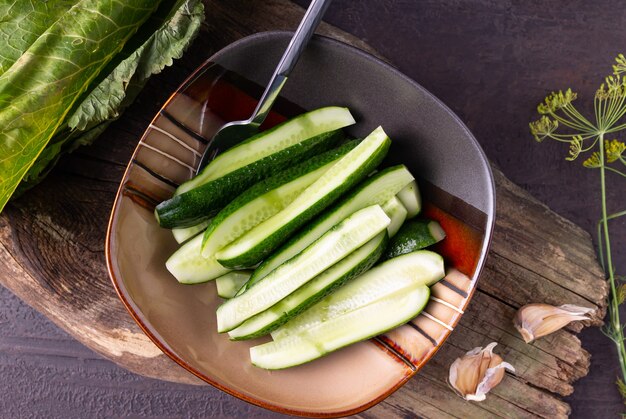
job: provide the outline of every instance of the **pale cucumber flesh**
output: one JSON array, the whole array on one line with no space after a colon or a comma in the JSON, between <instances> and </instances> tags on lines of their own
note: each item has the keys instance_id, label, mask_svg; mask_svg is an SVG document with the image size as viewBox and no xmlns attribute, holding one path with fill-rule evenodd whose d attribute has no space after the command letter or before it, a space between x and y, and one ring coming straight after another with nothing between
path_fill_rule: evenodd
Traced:
<instances>
[{"instance_id":1,"label":"pale cucumber flesh","mask_svg":"<svg viewBox=\"0 0 626 419\"><path fill-rule=\"evenodd\" d=\"M287 336L281 339L250 348L251 361L254 365L266 369L283 369L311 361L343 347L376 336L409 321L420 313L427 303L430 295L430 289L426 286L414 282L390 289L385 296L371 303L359 307L352 311L325 318L319 323L312 327Z\"/></svg>"},{"instance_id":2,"label":"pale cucumber flesh","mask_svg":"<svg viewBox=\"0 0 626 419\"><path fill-rule=\"evenodd\" d=\"M251 271L233 271L226 274L215 279L215 282L218 296L222 298L227 299L234 297L237 292L241 287L249 278L251 274Z\"/></svg>"},{"instance_id":3,"label":"pale cucumber flesh","mask_svg":"<svg viewBox=\"0 0 626 419\"><path fill-rule=\"evenodd\" d=\"M428 229L430 233L430 235L435 242L438 242L442 240L446 237L446 233L445 232L441 226L437 221L430 221L428 224Z\"/></svg>"},{"instance_id":4,"label":"pale cucumber flesh","mask_svg":"<svg viewBox=\"0 0 626 419\"><path fill-rule=\"evenodd\" d=\"M332 203L342 193L369 173L372 169L378 165L388 150L390 140L381 127L378 127L355 148L341 159L337 163L285 208L277 214L258 225L217 253L217 258L222 265L232 267L249 267L257 264L292 234L298 227Z\"/></svg>"},{"instance_id":5,"label":"pale cucumber flesh","mask_svg":"<svg viewBox=\"0 0 626 419\"><path fill-rule=\"evenodd\" d=\"M383 204L382 207L391 220L390 224L387 229L390 238L394 236L398 231L406 219L407 217L407 210L402 204L396 197L393 197Z\"/></svg>"},{"instance_id":6,"label":"pale cucumber flesh","mask_svg":"<svg viewBox=\"0 0 626 419\"><path fill-rule=\"evenodd\" d=\"M229 332L229 337L234 340L249 339L264 335L275 329L295 315L304 310L344 283L366 271L379 259L387 243L386 233L382 232L365 244L329 268L270 308L252 317L236 328Z\"/></svg>"},{"instance_id":7,"label":"pale cucumber flesh","mask_svg":"<svg viewBox=\"0 0 626 419\"><path fill-rule=\"evenodd\" d=\"M217 178L223 176L249 164L309 138L354 124L355 120L347 108L337 107L325 107L302 114L271 129L258 134L251 138L219 155L208 164L199 175L179 186L174 195L183 193Z\"/></svg>"},{"instance_id":8,"label":"pale cucumber flesh","mask_svg":"<svg viewBox=\"0 0 626 419\"><path fill-rule=\"evenodd\" d=\"M421 210L421 197L418 185L415 181L413 181L400 191L398 192L397 196L407 210L407 218L412 218L416 216Z\"/></svg>"},{"instance_id":9,"label":"pale cucumber flesh","mask_svg":"<svg viewBox=\"0 0 626 419\"><path fill-rule=\"evenodd\" d=\"M211 259L201 257L201 248L203 236L200 234L183 244L167 261L166 266L169 272L176 278L178 282L185 284L197 284L211 280L228 273L231 269L226 268L219 264L215 258Z\"/></svg>"},{"instance_id":10,"label":"pale cucumber flesh","mask_svg":"<svg viewBox=\"0 0 626 419\"><path fill-rule=\"evenodd\" d=\"M322 272L348 255L387 228L390 219L379 206L371 206L355 213L334 227L298 255L283 264L274 270L261 281L249 288L246 292L227 301L217 309L217 320L218 332L230 331L251 317L271 307Z\"/></svg>"},{"instance_id":11,"label":"pale cucumber flesh","mask_svg":"<svg viewBox=\"0 0 626 419\"><path fill-rule=\"evenodd\" d=\"M181 244L191 238L195 236L206 229L210 222L210 220L206 220L196 225L190 227L174 228L172 229L172 233L177 243Z\"/></svg>"},{"instance_id":12,"label":"pale cucumber flesh","mask_svg":"<svg viewBox=\"0 0 626 419\"><path fill-rule=\"evenodd\" d=\"M415 179L405 166L401 165L389 168L377 173L357 187L355 191L319 217L314 223L275 252L255 270L251 279L252 283L256 282L262 278L285 261L295 256L335 225L355 211L374 204L382 205L408 184Z\"/></svg>"},{"instance_id":13,"label":"pale cucumber flesh","mask_svg":"<svg viewBox=\"0 0 626 419\"><path fill-rule=\"evenodd\" d=\"M327 318L331 318L354 310L383 298L390 289L411 284L430 286L445 276L443 258L435 252L421 250L389 260L373 268L345 285L281 327L272 333L273 339L279 339L283 337L315 326Z\"/></svg>"}]
</instances>

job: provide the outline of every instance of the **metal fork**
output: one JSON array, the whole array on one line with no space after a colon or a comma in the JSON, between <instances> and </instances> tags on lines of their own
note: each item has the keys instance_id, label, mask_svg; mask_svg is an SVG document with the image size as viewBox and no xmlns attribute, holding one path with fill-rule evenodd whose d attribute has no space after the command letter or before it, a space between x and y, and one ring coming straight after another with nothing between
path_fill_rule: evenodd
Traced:
<instances>
[{"instance_id":1,"label":"metal fork","mask_svg":"<svg viewBox=\"0 0 626 419\"><path fill-rule=\"evenodd\" d=\"M273 104L287 80L289 75L296 64L300 56L321 20L324 13L332 0L312 0L304 16L285 51L272 77L251 117L246 120L229 122L221 127L213 137L203 154L196 170L197 175L217 153L231 147L256 133L268 114Z\"/></svg>"}]
</instances>

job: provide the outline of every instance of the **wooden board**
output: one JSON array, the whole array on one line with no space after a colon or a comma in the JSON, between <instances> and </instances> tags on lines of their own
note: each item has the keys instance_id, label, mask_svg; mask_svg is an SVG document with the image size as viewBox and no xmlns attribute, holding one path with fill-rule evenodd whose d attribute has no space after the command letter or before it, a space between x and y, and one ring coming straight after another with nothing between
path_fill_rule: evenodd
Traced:
<instances>
[{"instance_id":1,"label":"wooden board","mask_svg":"<svg viewBox=\"0 0 626 419\"><path fill-rule=\"evenodd\" d=\"M238 1L207 1L208 24L185 58L152 80L136 104L91 147L82 149L65 159L44 183L10 205L0 217L0 281L17 295L89 347L124 367L143 375L180 382L201 384L162 354L137 328L117 298L109 281L104 263L104 237L110 209L120 179L137 140L156 111L187 74L214 51L243 36L263 30L294 28L302 15L302 9L283 0L252 2ZM599 307L592 323L600 325L607 289L588 234L551 211L508 180L494 167L497 189L497 223L490 255L477 292L465 316L444 347L418 375L383 403L366 412L363 416L395 417L413 414L429 417L483 417L492 415L555 417L565 416L570 408L558 397L572 393L572 383L588 372L589 354L582 349L575 333L583 327L579 324L530 345L524 344L510 323L516 308L528 302L572 303ZM483 346L492 341L501 342L496 351L518 368L516 377L509 375L484 403L468 403L454 395L446 386L447 369L456 356L476 346ZM320 32L367 49L367 45L325 24Z\"/></svg>"}]
</instances>

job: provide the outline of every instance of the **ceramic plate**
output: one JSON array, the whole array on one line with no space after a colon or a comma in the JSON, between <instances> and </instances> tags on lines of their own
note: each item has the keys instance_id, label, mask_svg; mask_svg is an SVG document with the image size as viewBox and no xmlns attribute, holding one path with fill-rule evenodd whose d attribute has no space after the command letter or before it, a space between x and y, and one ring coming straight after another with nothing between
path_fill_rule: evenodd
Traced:
<instances>
[{"instance_id":1,"label":"ceramic plate","mask_svg":"<svg viewBox=\"0 0 626 419\"><path fill-rule=\"evenodd\" d=\"M384 399L414 375L441 346L459 320L472 295L487 252L494 220L494 187L489 165L480 147L463 123L434 96L392 67L359 50L330 39L314 37L289 80L266 125L275 124L304 110L329 105L349 106L358 122L348 133L361 138L381 124L393 141L385 165L405 163L418 179L423 195L425 216L439 220L448 236L436 249L445 256L449 275L432 288L432 299L424 312L410 323L380 337L356 344L309 364L285 370L269 372L250 365L248 349L262 341L230 342L227 337L216 333L215 309L220 303L213 283L191 286L180 285L165 269L165 262L177 246L169 231L159 228L152 213L156 203L171 196L175 187L189 178L208 140L224 122L248 117L287 44L292 34L276 32L258 34L238 41L214 55L175 92L144 133L123 178L112 212L107 238L107 262L113 284L130 313L147 335L178 364L212 385L246 401L276 411L307 416L340 416L356 413Z\"/></svg>"}]
</instances>

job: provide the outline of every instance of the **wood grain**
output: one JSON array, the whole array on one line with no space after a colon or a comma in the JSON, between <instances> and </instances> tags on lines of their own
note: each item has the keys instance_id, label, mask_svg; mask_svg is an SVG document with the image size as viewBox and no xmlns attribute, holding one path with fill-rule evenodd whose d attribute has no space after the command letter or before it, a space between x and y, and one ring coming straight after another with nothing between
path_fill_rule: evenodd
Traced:
<instances>
[{"instance_id":1,"label":"wood grain","mask_svg":"<svg viewBox=\"0 0 626 419\"><path fill-rule=\"evenodd\" d=\"M189 53L172 68L152 80L135 105L92 146L78 151L64 160L45 182L8 206L0 217L0 280L2 284L84 344L124 367L139 374L178 382L201 384L158 351L133 322L117 298L109 281L104 262L104 236L110 210L119 181L138 138L168 95L192 69L213 52L238 38L258 31L274 29L293 29L302 15L300 8L286 1L253 2L237 1L207 1L208 22ZM390 417L412 415L431 417L483 417L487 416L560 417L567 415L569 408L558 396L572 393L572 383L588 372L589 356L573 333L584 327L581 323L530 345L525 345L512 327L510 320L516 308L529 302L575 303L598 308L593 324L600 324L604 314L607 289L588 234L552 211L506 179L498 169L494 168L497 190L497 221L490 255L476 295L461 323L441 350L419 374L386 401L364 413L363 417ZM517 368L517 377L508 376L486 401L480 404L464 402L450 391L445 383L449 364L463 352L493 341L501 342L496 351ZM367 49L366 44L328 25L323 25L320 32Z\"/></svg>"}]
</instances>

